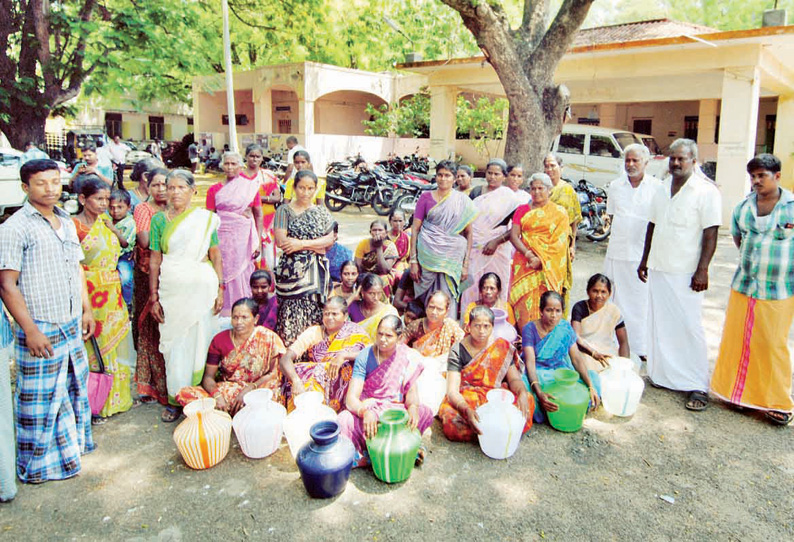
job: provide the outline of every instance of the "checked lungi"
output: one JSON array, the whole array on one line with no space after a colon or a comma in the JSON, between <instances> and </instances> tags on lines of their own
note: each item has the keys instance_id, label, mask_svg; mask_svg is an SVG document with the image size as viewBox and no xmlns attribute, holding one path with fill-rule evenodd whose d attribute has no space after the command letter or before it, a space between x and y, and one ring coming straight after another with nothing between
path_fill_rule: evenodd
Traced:
<instances>
[{"instance_id":1,"label":"checked lungi","mask_svg":"<svg viewBox=\"0 0 794 542\"><path fill-rule=\"evenodd\" d=\"M78 474L81 467L80 455L94 450L87 387L89 369L87 357L82 338L80 320L76 318L65 324L56 324L34 321L39 330L47 336L55 354L50 359L33 357L28 351L25 333L18 327L16 331L16 345L17 379L15 400L16 408L17 452L17 473L20 480L31 483L70 478Z\"/></svg>"}]
</instances>

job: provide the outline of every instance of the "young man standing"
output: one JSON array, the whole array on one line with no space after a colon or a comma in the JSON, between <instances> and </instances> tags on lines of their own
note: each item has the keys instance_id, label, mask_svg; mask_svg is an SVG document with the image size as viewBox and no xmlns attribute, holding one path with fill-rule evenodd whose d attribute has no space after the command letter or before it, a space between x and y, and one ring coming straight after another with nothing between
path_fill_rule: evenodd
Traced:
<instances>
[{"instance_id":1,"label":"young man standing","mask_svg":"<svg viewBox=\"0 0 794 542\"><path fill-rule=\"evenodd\" d=\"M747 170L751 178L752 192L733 210L731 232L740 255L739 264L733 279L719 352L710 387L716 395L733 406L761 410L772 424L787 425L794 419L794 402L791 397L792 375L792 360L787 343L794 316L794 197L790 191L780 187L781 161L772 154L760 154L748 162Z\"/></svg>"},{"instance_id":2,"label":"young man standing","mask_svg":"<svg viewBox=\"0 0 794 542\"><path fill-rule=\"evenodd\" d=\"M49 160L31 160L20 169L23 190L29 198L23 207L0 226L0 296L16 322L16 357L18 372L16 392L17 474L22 482L35 483L69 478L78 474L81 467L81 455L94 449L91 425L91 413L87 394L88 362L83 342L93 334L95 326L81 263L83 255L74 225L69 215L56 206L61 194L60 173L56 162Z\"/></svg>"}]
</instances>

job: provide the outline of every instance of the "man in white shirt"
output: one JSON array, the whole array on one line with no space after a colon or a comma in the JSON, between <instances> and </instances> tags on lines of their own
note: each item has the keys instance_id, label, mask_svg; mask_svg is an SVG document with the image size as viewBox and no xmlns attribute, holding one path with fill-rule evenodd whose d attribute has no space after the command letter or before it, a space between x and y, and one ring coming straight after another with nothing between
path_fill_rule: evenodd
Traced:
<instances>
[{"instance_id":1,"label":"man in white shirt","mask_svg":"<svg viewBox=\"0 0 794 542\"><path fill-rule=\"evenodd\" d=\"M295 153L301 150L307 150L302 146L300 145L296 136L288 136L286 140L286 145L288 150L287 161L287 166L284 177L285 181L293 178L297 170L294 167L293 161Z\"/></svg>"},{"instance_id":2,"label":"man in white shirt","mask_svg":"<svg viewBox=\"0 0 794 542\"><path fill-rule=\"evenodd\" d=\"M620 310L626 325L631 352L643 359L647 356L646 334L648 303L648 285L638 279L637 272L643 253L645 234L650 217L651 205L655 192L661 188L661 182L653 176L644 172L651 156L648 150L643 144L631 144L624 149L624 173L610 184L607 202L607 212L612 218L610 239L604 263L604 274L613 281L613 301Z\"/></svg>"},{"instance_id":3,"label":"man in white shirt","mask_svg":"<svg viewBox=\"0 0 794 542\"><path fill-rule=\"evenodd\" d=\"M697 144L690 139L677 139L670 147L670 176L662 182L662 189L655 193L651 206L650 221L647 227L642 258L637 271L640 280L649 283L648 361L648 375L654 385L674 390L690 392L685 407L690 410L703 411L708 405L709 367L706 341L701 319L704 292L708 287L708 268L716 248L718 228L721 224L721 196L716 186L710 181L694 173L697 160Z\"/></svg>"},{"instance_id":4,"label":"man in white shirt","mask_svg":"<svg viewBox=\"0 0 794 542\"><path fill-rule=\"evenodd\" d=\"M25 151L22 155L20 161L20 166L31 160L50 159L46 152L43 151L38 148L35 142L30 141L25 144Z\"/></svg>"},{"instance_id":5,"label":"man in white shirt","mask_svg":"<svg viewBox=\"0 0 794 542\"><path fill-rule=\"evenodd\" d=\"M123 176L127 154L132 150L129 146L122 142L119 135L115 135L112 142L108 146L115 172L116 181L123 184Z\"/></svg>"}]
</instances>

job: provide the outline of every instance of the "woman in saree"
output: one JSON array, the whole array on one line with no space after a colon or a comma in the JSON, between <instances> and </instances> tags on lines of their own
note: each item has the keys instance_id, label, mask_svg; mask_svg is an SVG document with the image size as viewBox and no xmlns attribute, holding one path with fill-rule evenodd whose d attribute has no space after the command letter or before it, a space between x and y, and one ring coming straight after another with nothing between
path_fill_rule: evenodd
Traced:
<instances>
[{"instance_id":1,"label":"woman in saree","mask_svg":"<svg viewBox=\"0 0 794 542\"><path fill-rule=\"evenodd\" d=\"M420 403L416 382L423 370L423 365L409 357L410 348L398 342L404 328L399 316L389 315L382 320L377 329L377 339L374 345L366 348L356 357L351 380L345 400L346 409L337 416L341 432L352 441L356 449L354 467L361 467L370 464L365 440L376 435L380 415L386 410L395 408L407 410L409 417L408 426L426 437L434 417L430 408ZM422 464L427 449L422 445L417 456L417 464Z\"/></svg>"},{"instance_id":2,"label":"woman in saree","mask_svg":"<svg viewBox=\"0 0 794 542\"><path fill-rule=\"evenodd\" d=\"M550 200L563 208L568 215L570 223L568 256L566 264L566 274L562 292L566 307L569 306L569 296L573 281L572 263L575 257L576 239L578 224L582 219L581 208L577 194L572 184L562 179L562 173L563 163L562 158L550 152L544 159L544 171L550 177L553 187L550 193Z\"/></svg>"},{"instance_id":3,"label":"woman in saree","mask_svg":"<svg viewBox=\"0 0 794 542\"><path fill-rule=\"evenodd\" d=\"M168 198L166 185L167 169L159 167L141 172L141 186L147 184L146 192L148 199L135 207L134 216L136 228L135 264L133 269L134 285L133 290L134 304L133 334L136 338L137 359L135 379L141 403L158 402L165 406L168 402L165 367L165 361L159 349L160 336L158 323L151 314L149 273L150 267L149 235L152 216L166 209Z\"/></svg>"},{"instance_id":4,"label":"woman in saree","mask_svg":"<svg viewBox=\"0 0 794 542\"><path fill-rule=\"evenodd\" d=\"M390 298L395 281L394 265L399 255L396 246L387 236L387 224L381 219L377 219L370 224L370 238L362 240L357 246L355 253L355 261L361 273L370 273L378 275L383 283L385 295Z\"/></svg>"},{"instance_id":5,"label":"woman in saree","mask_svg":"<svg viewBox=\"0 0 794 542\"><path fill-rule=\"evenodd\" d=\"M384 286L380 276L371 273L367 273L362 278L360 284L361 299L353 301L349 307L348 313L352 321L360 325L367 333L373 342L375 340L378 324L383 317L389 314L398 315L397 309L387 302L383 302L384 294Z\"/></svg>"},{"instance_id":6,"label":"woman in saree","mask_svg":"<svg viewBox=\"0 0 794 542\"><path fill-rule=\"evenodd\" d=\"M479 419L476 409L486 402L486 395L490 390L507 386L515 397L514 403L521 411L526 421L523 432L527 432L531 428L534 403L522 379L523 365L515 348L503 338L493 338L494 314L488 307L478 306L471 311L471 319L466 337L451 348L447 368L447 395L439 410L445 436L451 441L476 441L480 431L478 427Z\"/></svg>"},{"instance_id":7,"label":"woman in saree","mask_svg":"<svg viewBox=\"0 0 794 542\"><path fill-rule=\"evenodd\" d=\"M228 152L223 154L222 167L225 174L225 180L210 187L206 196L206 209L217 213L220 220L218 236L223 265L224 302L221 312L221 317L230 317L232 304L238 299L251 296L250 277L255 268L255 262L260 255L262 232L262 216L261 199L259 194L260 184L259 177L252 180L242 176L242 160L239 154Z\"/></svg>"},{"instance_id":8,"label":"woman in saree","mask_svg":"<svg viewBox=\"0 0 794 542\"><path fill-rule=\"evenodd\" d=\"M130 207L133 214L135 209L140 204L150 200L150 194L149 190L150 182L150 175L153 170L164 168L164 164L159 160L155 158L145 158L135 163L129 176L131 181L137 184L135 187L128 190L131 201Z\"/></svg>"},{"instance_id":9,"label":"woman in saree","mask_svg":"<svg viewBox=\"0 0 794 542\"><path fill-rule=\"evenodd\" d=\"M282 392L288 411L294 410L294 396L307 391L321 391L324 395L325 403L338 412L342 408L352 372L352 363L360 351L371 343L369 336L360 326L347 320L347 304L342 297L332 297L326 302L322 312L322 324L309 327L289 346L279 362L283 378ZM305 357L305 361L297 361Z\"/></svg>"},{"instance_id":10,"label":"woman in saree","mask_svg":"<svg viewBox=\"0 0 794 542\"><path fill-rule=\"evenodd\" d=\"M289 203L278 207L274 224L274 230L277 244L283 252L275 268L276 291L278 298L278 321L276 331L288 347L306 328L321 323L323 312L322 307L330 290L330 279L325 251L337 240L333 228L333 219L326 207L314 205L313 200L317 185L317 179L313 172L301 169L295 176L295 198Z\"/></svg>"},{"instance_id":11,"label":"woman in saree","mask_svg":"<svg viewBox=\"0 0 794 542\"><path fill-rule=\"evenodd\" d=\"M285 186L284 200L288 202L292 201L295 197L295 185L297 172L305 170L313 172L313 167L309 153L305 149L297 150L293 155L293 164L295 175L288 179ZM319 205L323 205L326 189L326 184L324 180L318 180L313 197L312 201Z\"/></svg>"},{"instance_id":12,"label":"woman in saree","mask_svg":"<svg viewBox=\"0 0 794 542\"><path fill-rule=\"evenodd\" d=\"M511 306L501 299L502 284L501 279L496 273L490 272L481 276L479 282L479 299L469 304L465 309L461 319L464 329L470 322L470 312L477 306L483 306L492 310L497 309L504 310L507 314L507 322L514 326L516 325L515 317Z\"/></svg>"},{"instance_id":13,"label":"woman in saree","mask_svg":"<svg viewBox=\"0 0 794 542\"><path fill-rule=\"evenodd\" d=\"M78 199L83 208L81 213L73 218L84 256L81 263L85 273L87 288L96 325L95 336L96 342L92 341L85 343L91 369L98 370L98 360L94 345L98 346L107 373L113 374L113 383L107 400L98 417L94 417L94 423L98 424L111 415L129 410L133 403L130 390L131 370L135 363L135 356L128 313L121 292L121 284L117 266L121 252L120 239L122 235L114 226L107 212L111 187L94 175L79 176L81 189Z\"/></svg>"},{"instance_id":14,"label":"woman in saree","mask_svg":"<svg viewBox=\"0 0 794 542\"><path fill-rule=\"evenodd\" d=\"M191 386L183 388L178 392L176 398L180 405L184 406L195 400L210 397L215 398L217 409L227 412L233 416L244 406L245 395L252 390L264 388L273 390L273 400L280 403L281 375L278 366L279 357L286 351L282 342L274 332L256 324L259 306L252 298L244 298L235 302L232 309L232 327L215 335L209 346L201 386Z\"/></svg>"},{"instance_id":15,"label":"woman in saree","mask_svg":"<svg viewBox=\"0 0 794 542\"><path fill-rule=\"evenodd\" d=\"M525 204L529 202L530 198L529 193L523 190L524 180L524 169L522 164L518 164L514 165L510 165L507 169L507 176L505 185L513 191L516 198L520 204Z\"/></svg>"},{"instance_id":16,"label":"woman in saree","mask_svg":"<svg viewBox=\"0 0 794 542\"><path fill-rule=\"evenodd\" d=\"M473 170L468 166L464 165L460 165L456 174L455 189L467 195L469 195L472 190Z\"/></svg>"},{"instance_id":17,"label":"woman in saree","mask_svg":"<svg viewBox=\"0 0 794 542\"><path fill-rule=\"evenodd\" d=\"M258 267L273 270L276 259L276 248L273 233L273 221L275 217L276 206L281 200L282 195L276 176L270 171L262 168L264 153L263 148L258 144L254 143L247 146L245 152L245 168L241 171L240 176L259 184L260 188L259 193L262 214L261 225L261 255Z\"/></svg>"},{"instance_id":18,"label":"woman in saree","mask_svg":"<svg viewBox=\"0 0 794 542\"><path fill-rule=\"evenodd\" d=\"M460 295L459 287L468 277L469 256L472 245L471 224L477 216L477 210L472 201L462 193L453 189L457 166L454 162L446 160L436 164L436 177L437 189L423 193L418 200L412 226L411 245L410 271L414 284L415 297L427 305L429 296L434 292L440 290L448 293L450 300L450 314L457 319L458 300Z\"/></svg>"},{"instance_id":19,"label":"woman in saree","mask_svg":"<svg viewBox=\"0 0 794 542\"><path fill-rule=\"evenodd\" d=\"M556 292L550 291L544 293L540 299L541 318L527 324L522 330L522 342L528 387L535 397L534 421L542 423L545 419L545 412L555 412L558 408L553 396L544 392L543 388L554 382L554 371L561 368L574 370L579 373L581 382L589 388L592 409L598 408L600 393L600 379L596 371L588 371L577 347L577 337L570 324L563 318L564 304L562 296Z\"/></svg>"},{"instance_id":20,"label":"woman in saree","mask_svg":"<svg viewBox=\"0 0 794 542\"><path fill-rule=\"evenodd\" d=\"M587 284L588 299L577 302L572 309L571 324L578 338L577 343L588 370L600 371L609 365L608 359L617 356L630 358L630 351L626 327L619 309L610 299L612 292L612 285L610 279L602 274L598 273L590 277Z\"/></svg>"},{"instance_id":21,"label":"woman in saree","mask_svg":"<svg viewBox=\"0 0 794 542\"><path fill-rule=\"evenodd\" d=\"M165 422L175 422L182 412L175 397L181 388L201 383L208 348L217 324L217 316L223 304L222 265L217 233L220 220L215 213L190 206L196 190L194 177L188 170L178 169L170 172L166 179L169 198L169 208L158 213L152 218L149 236L150 260L150 292L151 314L160 325L160 350L164 357L169 405L160 418Z\"/></svg>"},{"instance_id":22,"label":"woman in saree","mask_svg":"<svg viewBox=\"0 0 794 542\"><path fill-rule=\"evenodd\" d=\"M425 309L426 316L412 322L406 328L403 334L402 342L418 351L425 357L435 357L447 355L453 344L463 339L465 333L454 319L448 317L451 302L448 293L441 291L437 291L432 294Z\"/></svg>"},{"instance_id":23,"label":"woman in saree","mask_svg":"<svg viewBox=\"0 0 794 542\"><path fill-rule=\"evenodd\" d=\"M359 275L358 267L354 260L348 260L341 265L340 275L341 281L335 284L331 295L343 297L349 305L360 298L361 291L361 287L358 283Z\"/></svg>"},{"instance_id":24,"label":"woman in saree","mask_svg":"<svg viewBox=\"0 0 794 542\"><path fill-rule=\"evenodd\" d=\"M509 297L519 329L523 329L527 323L538 318L540 314L539 301L542 294L547 291L561 292L564 286L568 259L569 235L570 228L567 215L564 210L549 199L552 185L550 178L544 174L533 174L530 184L531 203L519 207L514 214L511 233L511 242L516 250L512 265Z\"/></svg>"},{"instance_id":25,"label":"woman in saree","mask_svg":"<svg viewBox=\"0 0 794 542\"><path fill-rule=\"evenodd\" d=\"M410 248L410 235L404 230L405 224L405 213L399 209L394 209L389 216L389 224L390 228L387 234L389 240L392 241L397 249L398 256L393 268L393 273L395 277L395 285L400 279L405 271L409 270L410 266L409 260Z\"/></svg>"},{"instance_id":26,"label":"woman in saree","mask_svg":"<svg viewBox=\"0 0 794 542\"><path fill-rule=\"evenodd\" d=\"M479 298L478 281L487 273L496 273L504 284L508 284L510 277L510 267L514 251L513 247L510 243L510 217L520 203L514 191L503 185L507 166L502 160L494 159L489 162L486 169L486 178L487 184L473 201L478 213L477 217L472 224L472 245L469 254L469 281L461 296L460 306L463 310ZM500 301L507 302L507 290L500 292Z\"/></svg>"}]
</instances>

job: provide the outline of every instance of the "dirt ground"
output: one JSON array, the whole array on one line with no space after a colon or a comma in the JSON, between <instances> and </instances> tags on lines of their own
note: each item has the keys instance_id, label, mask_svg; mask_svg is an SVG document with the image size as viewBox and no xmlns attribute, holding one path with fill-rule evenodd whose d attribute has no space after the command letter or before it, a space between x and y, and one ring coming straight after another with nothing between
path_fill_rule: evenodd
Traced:
<instances>
[{"instance_id":1,"label":"dirt ground","mask_svg":"<svg viewBox=\"0 0 794 542\"><path fill-rule=\"evenodd\" d=\"M160 422L160 406L141 405L95 429L96 451L84 457L82 474L73 480L21 487L14 502L0 506L0 540L137 540L246 539L291 540L343 539L376 541L464 539L469 540L663 540L667 539L794 540L794 430L770 426L757 416L737 414L714 401L703 414L683 409L684 395L647 387L639 411L630 419L613 418L601 409L588 417L581 432L564 435L544 425L534 427L523 439L516 454L506 461L493 461L481 453L477 444L448 443L436 421L427 460L406 483L391 486L376 480L370 469L355 470L344 494L332 500L313 500L306 495L285 441L273 456L260 460L245 459L235 441L225 461L207 471L193 471L183 463L171 438L175 426ZM736 253L729 238L722 235L712 271L704 318L712 363L716 356ZM605 247L580 239L574 299L582 298L586 277L600 270ZM354 210L339 214L344 244L353 247L374 216Z\"/></svg>"}]
</instances>

